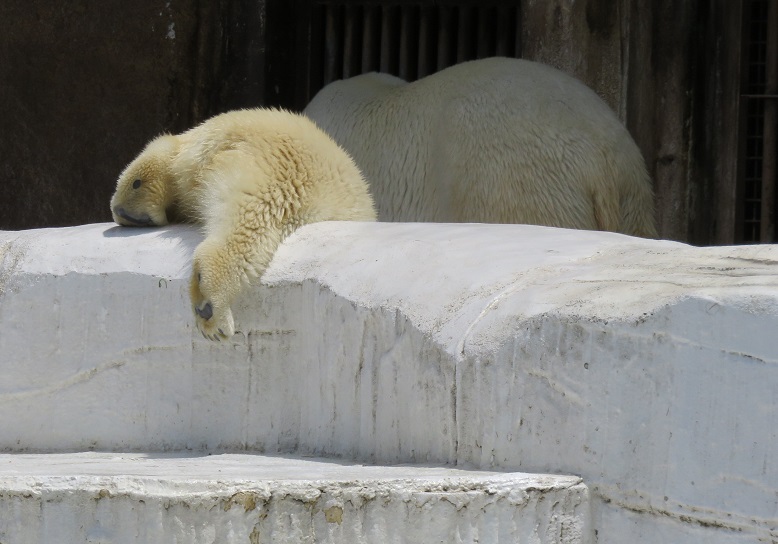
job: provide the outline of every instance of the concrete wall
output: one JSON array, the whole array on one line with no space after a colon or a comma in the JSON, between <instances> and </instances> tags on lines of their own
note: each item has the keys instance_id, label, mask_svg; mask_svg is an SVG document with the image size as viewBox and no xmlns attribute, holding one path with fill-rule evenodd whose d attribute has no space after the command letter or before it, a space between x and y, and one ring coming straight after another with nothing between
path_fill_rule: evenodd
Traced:
<instances>
[{"instance_id":1,"label":"concrete wall","mask_svg":"<svg viewBox=\"0 0 778 544\"><path fill-rule=\"evenodd\" d=\"M778 311L778 249L774 246L700 248L610 234L519 226L326 223L303 228L282 245L262 282L235 307L238 333L229 343L207 343L194 329L186 291L189 257L200 236L188 228L128 229L99 224L71 229L3 234L0 238L0 441L6 452L85 449L299 451L381 463L440 462L477 467L580 475L592 491L594 523L600 542L749 542L775 539L778 478L778 383L776 379Z\"/></svg>"}]
</instances>

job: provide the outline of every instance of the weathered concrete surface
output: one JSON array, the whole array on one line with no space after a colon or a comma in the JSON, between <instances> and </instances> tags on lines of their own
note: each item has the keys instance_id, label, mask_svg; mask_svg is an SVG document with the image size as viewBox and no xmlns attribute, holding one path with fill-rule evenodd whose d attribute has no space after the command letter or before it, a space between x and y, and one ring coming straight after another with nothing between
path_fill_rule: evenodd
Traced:
<instances>
[{"instance_id":1,"label":"weathered concrete surface","mask_svg":"<svg viewBox=\"0 0 778 544\"><path fill-rule=\"evenodd\" d=\"M542 542L568 544L587 544L592 542L587 488L578 477L468 471L448 468L395 466L391 467L363 466L331 460L233 455L200 456L103 454L88 454L0 455L0 541L13 543L72 544L90 542L119 544L177 542L192 544L217 543L407 543Z\"/></svg>"},{"instance_id":2,"label":"weathered concrete surface","mask_svg":"<svg viewBox=\"0 0 778 544\"><path fill-rule=\"evenodd\" d=\"M445 462L487 468L581 475L594 492L594 524L601 542L747 542L776 540L778 501L778 366L778 246L694 248L677 243L634 239L620 235L513 225L326 224L305 227L282 245L262 283L235 308L239 332L229 344L209 344L194 332L185 288L189 255L200 236L184 227L150 230L93 225L74 229L2 234L0 286L0 445L4 450L242 448L334 454L377 462Z\"/></svg>"}]
</instances>

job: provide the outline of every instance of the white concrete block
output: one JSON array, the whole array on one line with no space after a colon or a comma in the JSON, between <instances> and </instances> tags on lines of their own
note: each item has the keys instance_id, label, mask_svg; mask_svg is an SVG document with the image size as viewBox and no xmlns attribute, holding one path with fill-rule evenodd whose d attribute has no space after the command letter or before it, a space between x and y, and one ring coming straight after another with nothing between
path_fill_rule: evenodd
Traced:
<instances>
[{"instance_id":1,"label":"white concrete block","mask_svg":"<svg viewBox=\"0 0 778 544\"><path fill-rule=\"evenodd\" d=\"M0 455L0 542L52 544L101 543L121 544L174 543L200 544L223 543L347 543L352 544L509 542L583 544L592 542L588 490L578 477L469 471L447 468L396 466L390 467L364 466L329 460L221 454L211 456L87 454Z\"/></svg>"},{"instance_id":2,"label":"white concrete block","mask_svg":"<svg viewBox=\"0 0 778 544\"><path fill-rule=\"evenodd\" d=\"M333 454L376 462L439 462L469 464L480 468L580 474L593 489L595 525L601 542L771 542L778 531L778 340L778 246L694 248L678 243L634 239L620 235L515 225L330 224L306 226L282 245L262 283L235 308L239 332L228 344L210 344L194 334L186 291L187 259L199 236L185 228L122 230L105 225L1 235L0 285L0 448L7 450L241 448Z\"/></svg>"}]
</instances>

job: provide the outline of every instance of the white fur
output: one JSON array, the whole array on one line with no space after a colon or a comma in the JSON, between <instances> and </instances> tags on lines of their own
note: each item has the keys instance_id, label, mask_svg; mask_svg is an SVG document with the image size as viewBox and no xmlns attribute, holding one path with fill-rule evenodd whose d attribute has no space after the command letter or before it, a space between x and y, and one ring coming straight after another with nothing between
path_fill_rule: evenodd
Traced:
<instances>
[{"instance_id":1,"label":"white fur","mask_svg":"<svg viewBox=\"0 0 778 544\"><path fill-rule=\"evenodd\" d=\"M639 150L619 119L597 95L579 81L549 66L517 59L493 58L459 64L410 84L387 74L371 73L332 83L319 91L304 112L351 154L370 184L381 220L402 221L524 223L573 228L607 230L655 238L653 189Z\"/></svg>"},{"instance_id":2,"label":"white fur","mask_svg":"<svg viewBox=\"0 0 778 544\"><path fill-rule=\"evenodd\" d=\"M230 306L245 284L263 274L280 242L298 227L312 222L332 220L373 221L376 216L372 199L361 173L349 156L329 137L304 116L276 110L255 109L229 112L215 117L178 136L165 135L153 140L120 176L111 204L115 220L121 225L162 225L174 219L203 223L206 239L195 249L190 293L198 327L206 337L216 340L230 337L234 332L234 322Z\"/></svg>"}]
</instances>

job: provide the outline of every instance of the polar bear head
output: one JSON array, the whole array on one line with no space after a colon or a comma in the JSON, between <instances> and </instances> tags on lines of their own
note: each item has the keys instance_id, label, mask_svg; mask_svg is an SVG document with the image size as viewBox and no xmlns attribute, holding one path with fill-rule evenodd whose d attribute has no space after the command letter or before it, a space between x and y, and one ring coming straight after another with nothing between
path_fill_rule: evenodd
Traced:
<instances>
[{"instance_id":1,"label":"polar bear head","mask_svg":"<svg viewBox=\"0 0 778 544\"><path fill-rule=\"evenodd\" d=\"M173 178L171 166L174 157L179 147L177 137L170 135L162 135L151 141L146 147L125 169L119 177L115 191L111 201L111 210L115 223L125 226L159 226L169 224L167 210L173 203Z\"/></svg>"}]
</instances>

